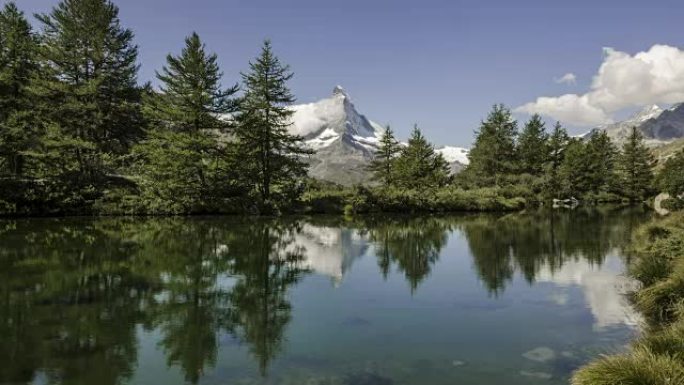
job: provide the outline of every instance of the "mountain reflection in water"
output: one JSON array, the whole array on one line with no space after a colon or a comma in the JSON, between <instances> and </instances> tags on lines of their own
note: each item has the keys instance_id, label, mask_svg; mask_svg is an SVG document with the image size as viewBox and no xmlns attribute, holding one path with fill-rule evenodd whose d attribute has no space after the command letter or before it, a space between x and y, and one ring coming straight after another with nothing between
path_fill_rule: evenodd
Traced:
<instances>
[{"instance_id":1,"label":"mountain reflection in water","mask_svg":"<svg viewBox=\"0 0 684 385\"><path fill-rule=\"evenodd\" d=\"M449 244L459 245L468 251L472 271L458 274L475 277L485 298L472 294L438 304L477 314L487 308L496 311L511 304L505 290L519 278L529 286L553 285L548 302L560 307L572 305L572 290L581 290L595 329L634 325L640 321L622 295L632 284L621 274L625 256L623 249L633 228L648 216L641 211L604 209L498 215L475 215L420 217L364 217L352 220L323 217L295 219L176 218L28 219L0 221L0 384L48 383L53 384L100 384L145 383L139 378L147 363L140 353L146 342L141 337L153 335L153 349L180 377L164 372L172 383L217 383L227 379L256 378L253 383L287 383L268 379L273 362L282 356L283 362L274 370L285 373L297 356L287 354L289 324L310 322L307 298L325 289L328 303L349 306L358 314L345 317L317 332L332 339L340 325L353 331L361 341L363 333L392 333L392 317L380 326L364 314L368 292L391 291L393 298L421 301L421 288L438 284L432 276L455 252L444 253ZM237 357L234 371L221 370L222 354L232 349L241 349L258 370L257 377ZM349 378L387 378L365 367L357 373L328 377L333 384ZM305 359L308 369L334 367L335 355ZM328 290L317 285L313 277L327 277L331 282ZM360 283L362 277L380 277L387 284ZM426 322L431 313L415 308L414 314L423 314ZM304 342L293 332L293 346ZM439 370L425 363L419 370ZM403 288L392 285L401 277ZM304 318L297 318L299 303ZM356 272L360 278L346 282Z\"/></svg>"}]
</instances>

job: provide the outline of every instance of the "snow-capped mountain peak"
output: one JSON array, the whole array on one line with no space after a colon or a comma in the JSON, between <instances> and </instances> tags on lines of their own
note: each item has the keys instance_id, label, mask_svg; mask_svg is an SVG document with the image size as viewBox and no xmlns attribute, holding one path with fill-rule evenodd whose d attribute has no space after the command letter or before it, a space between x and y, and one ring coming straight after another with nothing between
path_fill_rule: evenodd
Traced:
<instances>
[{"instance_id":1,"label":"snow-capped mountain peak","mask_svg":"<svg viewBox=\"0 0 684 385\"><path fill-rule=\"evenodd\" d=\"M624 143L632 132L632 128L635 127L642 133L648 146L658 146L678 138L684 137L684 104L676 104L668 109L664 109L654 104L645 107L640 111L624 121L600 126L592 130L582 137L588 138L595 133L602 130L606 132L610 138L619 144Z\"/></svg>"},{"instance_id":2,"label":"snow-capped mountain peak","mask_svg":"<svg viewBox=\"0 0 684 385\"><path fill-rule=\"evenodd\" d=\"M465 148L448 146L444 146L444 147L436 149L436 152L440 153L444 158L447 162L452 163L456 162L460 163L464 165L468 165L470 161L468 156L469 154L469 150Z\"/></svg>"},{"instance_id":3,"label":"snow-capped mountain peak","mask_svg":"<svg viewBox=\"0 0 684 385\"><path fill-rule=\"evenodd\" d=\"M336 85L331 96L316 102L292 106L293 116L289 131L302 137L306 146L315 151L310 160L310 175L316 178L347 185L351 184L367 182L369 178L367 167L379 146L384 130L382 126L370 120L358 111L344 88ZM453 171L457 172L468 162L466 149L451 147L445 147L438 150L451 165Z\"/></svg>"},{"instance_id":4,"label":"snow-capped mountain peak","mask_svg":"<svg viewBox=\"0 0 684 385\"><path fill-rule=\"evenodd\" d=\"M337 85L333 90L333 95L336 96L347 98L349 98L349 96L343 87L339 85Z\"/></svg>"},{"instance_id":5,"label":"snow-capped mountain peak","mask_svg":"<svg viewBox=\"0 0 684 385\"><path fill-rule=\"evenodd\" d=\"M664 110L657 105L653 104L654 105L647 106L638 113L636 114L629 120L633 122L644 122L650 119L656 118L661 115Z\"/></svg>"}]
</instances>

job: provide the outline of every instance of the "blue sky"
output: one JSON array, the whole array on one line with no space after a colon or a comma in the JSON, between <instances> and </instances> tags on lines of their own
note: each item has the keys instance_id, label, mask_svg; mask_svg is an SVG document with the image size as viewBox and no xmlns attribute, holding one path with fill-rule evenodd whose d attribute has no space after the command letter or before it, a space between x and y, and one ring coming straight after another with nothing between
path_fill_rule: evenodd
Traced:
<instances>
[{"instance_id":1,"label":"blue sky","mask_svg":"<svg viewBox=\"0 0 684 385\"><path fill-rule=\"evenodd\" d=\"M270 38L278 55L296 72L291 87L300 102L309 102L328 96L337 83L345 88L361 112L381 124L390 123L402 138L407 136L413 123L417 122L435 144L471 145L474 130L493 104L501 102L513 108L529 104L516 115L526 119L523 110L543 112L550 123L557 117L568 118L572 133L581 132L596 121L618 118L642 104L653 102L674 102L684 90L677 82L672 89L638 97L621 91L613 92L626 97L621 103L592 96L606 94L600 89L586 98L554 99L535 104L538 96L583 95L590 91L593 78L608 55L603 47L610 47L630 57L657 44L684 48L684 1L620 1L614 0L536 1L347 0L343 1L311 0L114 0L120 8L123 25L134 30L141 54L140 82L154 79L154 71L162 66L166 53L179 51L186 35L196 30L210 49L218 53L227 85L237 81L239 73L258 52L263 39ZM28 13L49 11L58 0L17 0L18 6ZM652 54L656 59L672 57L679 59L677 48L663 54ZM627 72L615 68L606 77L620 84L629 83L610 74ZM576 76L576 82L555 82L568 72ZM678 72L660 76L667 81L684 76ZM646 79L644 85L658 81Z\"/></svg>"}]
</instances>

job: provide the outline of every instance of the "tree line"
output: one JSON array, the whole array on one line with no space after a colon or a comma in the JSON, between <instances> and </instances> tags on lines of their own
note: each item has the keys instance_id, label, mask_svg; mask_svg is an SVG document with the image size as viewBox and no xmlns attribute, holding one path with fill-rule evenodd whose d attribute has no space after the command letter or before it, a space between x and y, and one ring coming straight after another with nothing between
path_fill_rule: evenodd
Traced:
<instances>
[{"instance_id":1,"label":"tree line","mask_svg":"<svg viewBox=\"0 0 684 385\"><path fill-rule=\"evenodd\" d=\"M469 165L455 177L443 156L436 151L416 125L407 144L400 144L388 126L369 169L373 178L369 184L351 189L331 188L307 178L309 149L304 146L301 137L288 133L293 111L287 107L296 101L287 84L294 74L276 55L268 40L235 83L225 87L217 55L209 51L196 32L187 37L182 51L167 56L165 65L156 72L157 87L138 81L138 51L132 31L121 24L118 8L109 0L62 0L48 13L36 15L38 28L34 29L22 11L11 1L0 12L0 214L169 214L192 213L273 213L296 210L314 212L331 200L334 212L348 206L353 211L429 211L517 209L531 201L571 198L592 201L622 200L643 201L659 189L677 195L684 192L681 164L684 152L666 163L657 179L653 174L653 159L636 128L622 148L617 148L603 131L595 133L587 139L571 138L559 123L549 133L539 115L533 116L520 131L508 108L497 104L477 130Z\"/></svg>"},{"instance_id":2,"label":"tree line","mask_svg":"<svg viewBox=\"0 0 684 385\"><path fill-rule=\"evenodd\" d=\"M387 188L395 186L414 188L451 185L464 189L494 188L508 191L513 195L539 201L573 198L588 201L604 201L627 200L633 202L644 201L655 192L654 157L646 146L642 135L637 128L633 128L626 142L619 149L610 139L605 131L592 132L588 138L570 137L565 128L558 122L549 133L540 115L533 115L520 131L509 109L502 105L495 105L492 110L476 132L475 143L469 155L470 163L455 177L449 178L444 159L425 141L417 127L407 145L402 148L389 127L385 131L375 160L370 167L375 178ZM674 173L682 173L674 167L666 167ZM660 178L671 182L673 178Z\"/></svg>"},{"instance_id":3,"label":"tree line","mask_svg":"<svg viewBox=\"0 0 684 385\"><path fill-rule=\"evenodd\" d=\"M123 208L129 212L170 213L233 211L271 212L289 204L300 193L307 170L306 155L311 153L302 146L300 137L289 134L287 130L292 112L286 107L295 100L287 85L293 72L275 56L270 41L265 41L258 57L251 61L239 84L224 87L216 53L209 52L196 33L190 34L180 54L167 56L165 65L156 74L160 89L138 84L138 49L133 40L133 32L121 25L118 8L108 0L63 0L48 13L36 15L41 30L35 32L28 20L12 1L0 11L0 179L0 211L38 213L101 212Z\"/></svg>"}]
</instances>

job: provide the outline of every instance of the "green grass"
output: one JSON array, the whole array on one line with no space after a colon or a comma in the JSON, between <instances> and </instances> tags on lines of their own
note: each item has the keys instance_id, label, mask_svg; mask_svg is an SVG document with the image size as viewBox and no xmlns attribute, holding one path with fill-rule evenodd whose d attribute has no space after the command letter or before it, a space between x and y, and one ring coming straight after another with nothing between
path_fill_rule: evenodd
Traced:
<instances>
[{"instance_id":1,"label":"green grass","mask_svg":"<svg viewBox=\"0 0 684 385\"><path fill-rule=\"evenodd\" d=\"M633 236L631 248L634 257L629 270L631 275L643 284L642 288L635 293L635 304L639 310L643 312L649 322L648 329L642 337L633 343L629 351L623 354L603 357L578 370L572 378L572 385L676 385L684 384L684 212L677 212L664 219L658 219L637 229Z\"/></svg>"}]
</instances>

